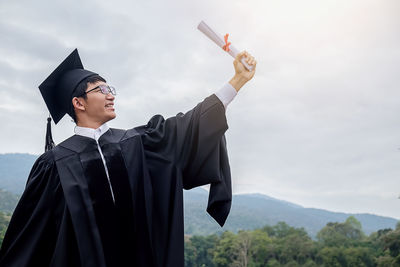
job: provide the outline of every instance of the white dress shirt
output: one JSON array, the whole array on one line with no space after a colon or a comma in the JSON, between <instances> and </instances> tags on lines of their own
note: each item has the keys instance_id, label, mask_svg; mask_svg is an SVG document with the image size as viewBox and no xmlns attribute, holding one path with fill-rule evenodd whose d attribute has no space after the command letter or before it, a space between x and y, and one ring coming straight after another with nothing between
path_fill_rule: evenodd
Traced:
<instances>
[{"instance_id":1,"label":"white dress shirt","mask_svg":"<svg viewBox=\"0 0 400 267\"><path fill-rule=\"evenodd\" d=\"M106 132L110 129L106 123L105 123L96 129L84 127L76 126L74 130L77 135L88 137L93 139L96 141L98 150L101 156L105 170L109 185L114 203L115 203L115 200L114 195L109 176L108 168L107 167L104 156L98 142L99 138Z\"/></svg>"},{"instance_id":2,"label":"white dress shirt","mask_svg":"<svg viewBox=\"0 0 400 267\"><path fill-rule=\"evenodd\" d=\"M234 99L237 94L237 92L235 88L229 83L227 83L223 85L215 94L220 100L223 104L226 110L228 104Z\"/></svg>"},{"instance_id":3,"label":"white dress shirt","mask_svg":"<svg viewBox=\"0 0 400 267\"><path fill-rule=\"evenodd\" d=\"M105 170L109 185L113 200L115 204L114 194L110 180L109 175L108 169L106 164L104 156L98 142L99 138L106 132L109 130L109 126L105 123L96 129L84 127L76 126L74 130L75 134L78 135L83 136L94 139L96 141L98 150L101 156ZM237 92L230 83L225 83L215 94L220 100L226 109L228 104L232 101L237 94Z\"/></svg>"}]
</instances>

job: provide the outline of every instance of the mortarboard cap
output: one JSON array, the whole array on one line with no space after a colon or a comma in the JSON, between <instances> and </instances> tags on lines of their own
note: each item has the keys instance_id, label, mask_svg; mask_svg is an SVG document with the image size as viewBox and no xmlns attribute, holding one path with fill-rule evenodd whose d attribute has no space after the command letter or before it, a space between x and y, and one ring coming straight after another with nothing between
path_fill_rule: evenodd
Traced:
<instances>
[{"instance_id":1,"label":"mortarboard cap","mask_svg":"<svg viewBox=\"0 0 400 267\"><path fill-rule=\"evenodd\" d=\"M77 49L75 49L50 75L46 80L42 82L39 86L40 91L50 113L55 123L58 123L65 114L70 112L71 102L73 93L79 83L86 78L98 74L84 69Z\"/></svg>"}]
</instances>

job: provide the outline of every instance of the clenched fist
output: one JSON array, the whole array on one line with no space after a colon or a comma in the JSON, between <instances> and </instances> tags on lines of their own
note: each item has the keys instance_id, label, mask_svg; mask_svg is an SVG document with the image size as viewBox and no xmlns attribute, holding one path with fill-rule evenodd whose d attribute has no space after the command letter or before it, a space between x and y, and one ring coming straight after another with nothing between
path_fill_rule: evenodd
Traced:
<instances>
[{"instance_id":1,"label":"clenched fist","mask_svg":"<svg viewBox=\"0 0 400 267\"><path fill-rule=\"evenodd\" d=\"M235 74L233 78L231 79L229 83L237 90L235 91L239 91L244 84L253 78L255 72L257 61L248 52L244 51L238 54L233 62L235 70ZM251 66L253 66L253 67L252 71L247 70L246 68L241 62L242 57L245 57L245 61Z\"/></svg>"}]
</instances>

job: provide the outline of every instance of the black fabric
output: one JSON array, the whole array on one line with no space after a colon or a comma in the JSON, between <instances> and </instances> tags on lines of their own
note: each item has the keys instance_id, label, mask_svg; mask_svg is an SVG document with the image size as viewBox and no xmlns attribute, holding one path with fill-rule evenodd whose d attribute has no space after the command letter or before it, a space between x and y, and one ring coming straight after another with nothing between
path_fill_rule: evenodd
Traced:
<instances>
[{"instance_id":1,"label":"black fabric","mask_svg":"<svg viewBox=\"0 0 400 267\"><path fill-rule=\"evenodd\" d=\"M50 115L47 119L46 135L45 142L45 152L46 152L54 148L55 146L54 142L52 138L51 127L51 119Z\"/></svg>"},{"instance_id":2,"label":"black fabric","mask_svg":"<svg viewBox=\"0 0 400 267\"><path fill-rule=\"evenodd\" d=\"M194 187L211 183L208 207L208 212L223 226L231 206L231 180L224 133L227 129L224 107L216 96L212 95L185 114L180 114L166 120L161 116L154 116L147 125L127 130L111 129L101 136L99 143L106 162L115 199L114 203L99 151L95 140L75 135L44 154L36 161L29 177L26 189L13 215L0 252L0 266L83 266L87 267L124 266L162 266L179 267L184 265L183 188L189 189Z\"/></svg>"}]
</instances>

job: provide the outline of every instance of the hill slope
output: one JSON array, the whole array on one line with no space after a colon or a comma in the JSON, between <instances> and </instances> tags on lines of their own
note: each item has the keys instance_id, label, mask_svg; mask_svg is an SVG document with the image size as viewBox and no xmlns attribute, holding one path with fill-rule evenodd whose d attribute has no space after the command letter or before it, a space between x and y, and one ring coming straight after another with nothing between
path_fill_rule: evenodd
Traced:
<instances>
[{"instance_id":1,"label":"hill slope","mask_svg":"<svg viewBox=\"0 0 400 267\"><path fill-rule=\"evenodd\" d=\"M33 165L34 161L37 159L37 155L15 153L17 154L0 154L0 188L6 190L15 194L21 194L24 189L30 170Z\"/></svg>"},{"instance_id":2,"label":"hill slope","mask_svg":"<svg viewBox=\"0 0 400 267\"><path fill-rule=\"evenodd\" d=\"M12 213L16 206L19 199L19 196L8 191L1 189L0 190L0 211L9 214L7 213Z\"/></svg>"},{"instance_id":3,"label":"hill slope","mask_svg":"<svg viewBox=\"0 0 400 267\"><path fill-rule=\"evenodd\" d=\"M184 192L185 200L185 233L190 234L197 234L204 235L227 230L234 231L259 228L265 225L274 225L280 221L283 221L294 227L304 227L311 237L315 237L319 230L325 226L328 222L344 222L348 216L353 216L361 222L364 233L369 234L380 229L390 228L394 229L397 223L397 219L369 214L353 214L333 212L320 209L308 208L304 208L298 205L259 194L234 195L231 212L224 227L220 228L205 211L207 206L208 192L200 188Z\"/></svg>"}]
</instances>

